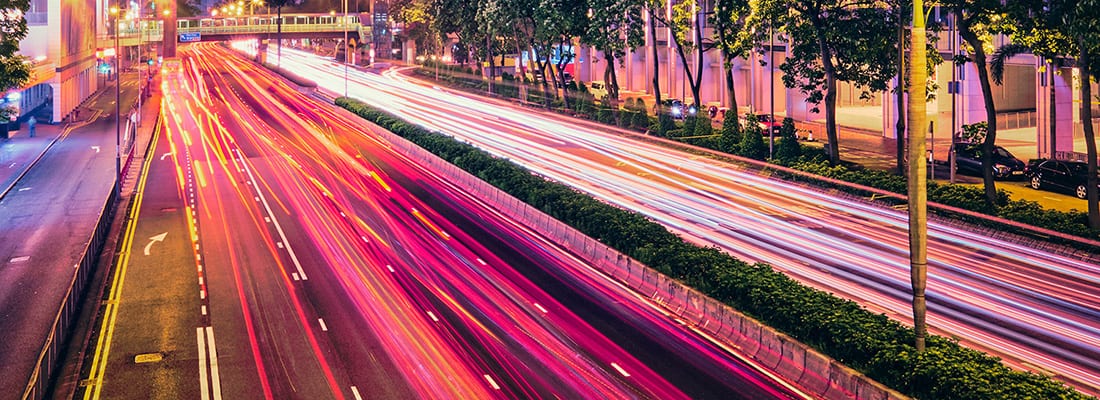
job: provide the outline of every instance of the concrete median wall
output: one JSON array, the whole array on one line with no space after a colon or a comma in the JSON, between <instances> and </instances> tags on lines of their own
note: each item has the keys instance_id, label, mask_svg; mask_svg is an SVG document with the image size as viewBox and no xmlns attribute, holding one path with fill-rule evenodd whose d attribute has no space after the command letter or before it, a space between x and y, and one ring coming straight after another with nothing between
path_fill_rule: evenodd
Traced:
<instances>
[{"instance_id":1,"label":"concrete median wall","mask_svg":"<svg viewBox=\"0 0 1100 400\"><path fill-rule=\"evenodd\" d=\"M605 274L627 285L688 323L735 348L742 354L808 392L825 399L902 399L906 397L837 362L809 347L735 310L651 269L492 186L401 137L374 126L373 132L385 138L398 151L467 193L472 194L511 218L538 231L570 251L582 257Z\"/></svg>"}]
</instances>

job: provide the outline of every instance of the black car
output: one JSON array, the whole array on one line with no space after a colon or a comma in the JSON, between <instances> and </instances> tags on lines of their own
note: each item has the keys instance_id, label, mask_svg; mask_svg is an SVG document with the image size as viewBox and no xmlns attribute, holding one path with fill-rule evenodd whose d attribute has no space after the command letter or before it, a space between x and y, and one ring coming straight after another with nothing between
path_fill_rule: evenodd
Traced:
<instances>
[{"instance_id":1,"label":"black car","mask_svg":"<svg viewBox=\"0 0 1100 400\"><path fill-rule=\"evenodd\" d=\"M956 167L956 172L975 175L981 176L982 172L982 148L980 144L968 143L955 143L954 147ZM1025 176L1025 163L1000 146L995 146L993 153L993 174L995 179L1002 179Z\"/></svg>"},{"instance_id":2,"label":"black car","mask_svg":"<svg viewBox=\"0 0 1100 400\"><path fill-rule=\"evenodd\" d=\"M1035 189L1040 189L1073 193L1079 198L1086 199L1087 167L1087 163L1083 162L1054 160L1037 160L1027 167L1030 180L1030 186Z\"/></svg>"}]
</instances>

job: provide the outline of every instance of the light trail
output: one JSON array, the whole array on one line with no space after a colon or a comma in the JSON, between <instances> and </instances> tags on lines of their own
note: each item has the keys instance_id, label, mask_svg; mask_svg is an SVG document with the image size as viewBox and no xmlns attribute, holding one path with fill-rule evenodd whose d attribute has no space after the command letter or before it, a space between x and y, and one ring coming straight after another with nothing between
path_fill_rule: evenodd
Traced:
<instances>
[{"instance_id":1,"label":"light trail","mask_svg":"<svg viewBox=\"0 0 1100 400\"><path fill-rule=\"evenodd\" d=\"M761 176L750 170L632 138L616 129L418 84L394 71L378 74L355 71L350 75L349 95L422 126L453 137L520 164L541 175L582 190L602 200L647 215L691 241L707 246L714 245L746 261L765 261L809 285L849 298L911 324L906 213L861 203ZM932 222L929 227L928 320L936 333L960 337L964 343L998 354L1017 366L1038 367L1090 393L1100 393L1100 289L1100 266L995 239L980 237L964 229ZM343 70L335 71L331 64L305 52L285 50L283 64L330 90L343 85Z\"/></svg>"}]
</instances>

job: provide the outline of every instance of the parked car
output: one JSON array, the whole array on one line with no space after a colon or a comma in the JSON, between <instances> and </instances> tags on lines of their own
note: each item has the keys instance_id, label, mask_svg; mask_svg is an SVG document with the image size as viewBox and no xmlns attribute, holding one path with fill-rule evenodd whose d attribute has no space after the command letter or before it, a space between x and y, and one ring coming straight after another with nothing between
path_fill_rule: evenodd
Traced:
<instances>
[{"instance_id":1,"label":"parked car","mask_svg":"<svg viewBox=\"0 0 1100 400\"><path fill-rule=\"evenodd\" d=\"M980 176L982 172L982 150L980 144L972 143L955 143L953 149L955 154L956 172ZM1002 179L1025 176L1025 163L1000 146L995 146L992 159L993 165L993 174L995 179Z\"/></svg>"},{"instance_id":2,"label":"parked car","mask_svg":"<svg viewBox=\"0 0 1100 400\"><path fill-rule=\"evenodd\" d=\"M608 89L606 84L602 81L591 81L588 88L589 93L593 96L595 100L599 101L608 95Z\"/></svg>"},{"instance_id":3,"label":"parked car","mask_svg":"<svg viewBox=\"0 0 1100 400\"><path fill-rule=\"evenodd\" d=\"M771 114L767 113L758 113L756 115L758 123L760 126L764 135L768 134L769 130L773 131L773 136L778 136L782 123L773 120Z\"/></svg>"},{"instance_id":4,"label":"parked car","mask_svg":"<svg viewBox=\"0 0 1100 400\"><path fill-rule=\"evenodd\" d=\"M665 110L675 119L684 119L686 112L685 107L682 101L677 99L663 99L662 102Z\"/></svg>"},{"instance_id":5,"label":"parked car","mask_svg":"<svg viewBox=\"0 0 1100 400\"><path fill-rule=\"evenodd\" d=\"M1085 199L1087 195L1086 191L1087 177L1087 163L1074 161L1048 160L1035 160L1027 167L1030 180L1030 186L1034 189L1039 189L1072 193L1078 198Z\"/></svg>"}]
</instances>

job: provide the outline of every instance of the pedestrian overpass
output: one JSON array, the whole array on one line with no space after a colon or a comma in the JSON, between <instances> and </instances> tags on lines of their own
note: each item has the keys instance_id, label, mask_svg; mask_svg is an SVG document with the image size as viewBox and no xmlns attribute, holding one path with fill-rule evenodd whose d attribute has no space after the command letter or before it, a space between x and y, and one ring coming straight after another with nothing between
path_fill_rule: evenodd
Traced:
<instances>
[{"instance_id":1,"label":"pedestrian overpass","mask_svg":"<svg viewBox=\"0 0 1100 400\"><path fill-rule=\"evenodd\" d=\"M249 39L275 39L278 28L278 19L276 15L266 14L223 18L206 16L202 17L176 19L176 29L172 39L180 43L207 41L219 41ZM358 40L370 36L370 26L361 24L360 14L340 15L330 14L282 14L282 39L317 38L344 38L345 33L351 38ZM147 21L122 21L119 26L117 39L120 47L136 46L151 42L160 42L164 40L163 20ZM114 48L116 38L112 35L100 37L99 48Z\"/></svg>"}]
</instances>

